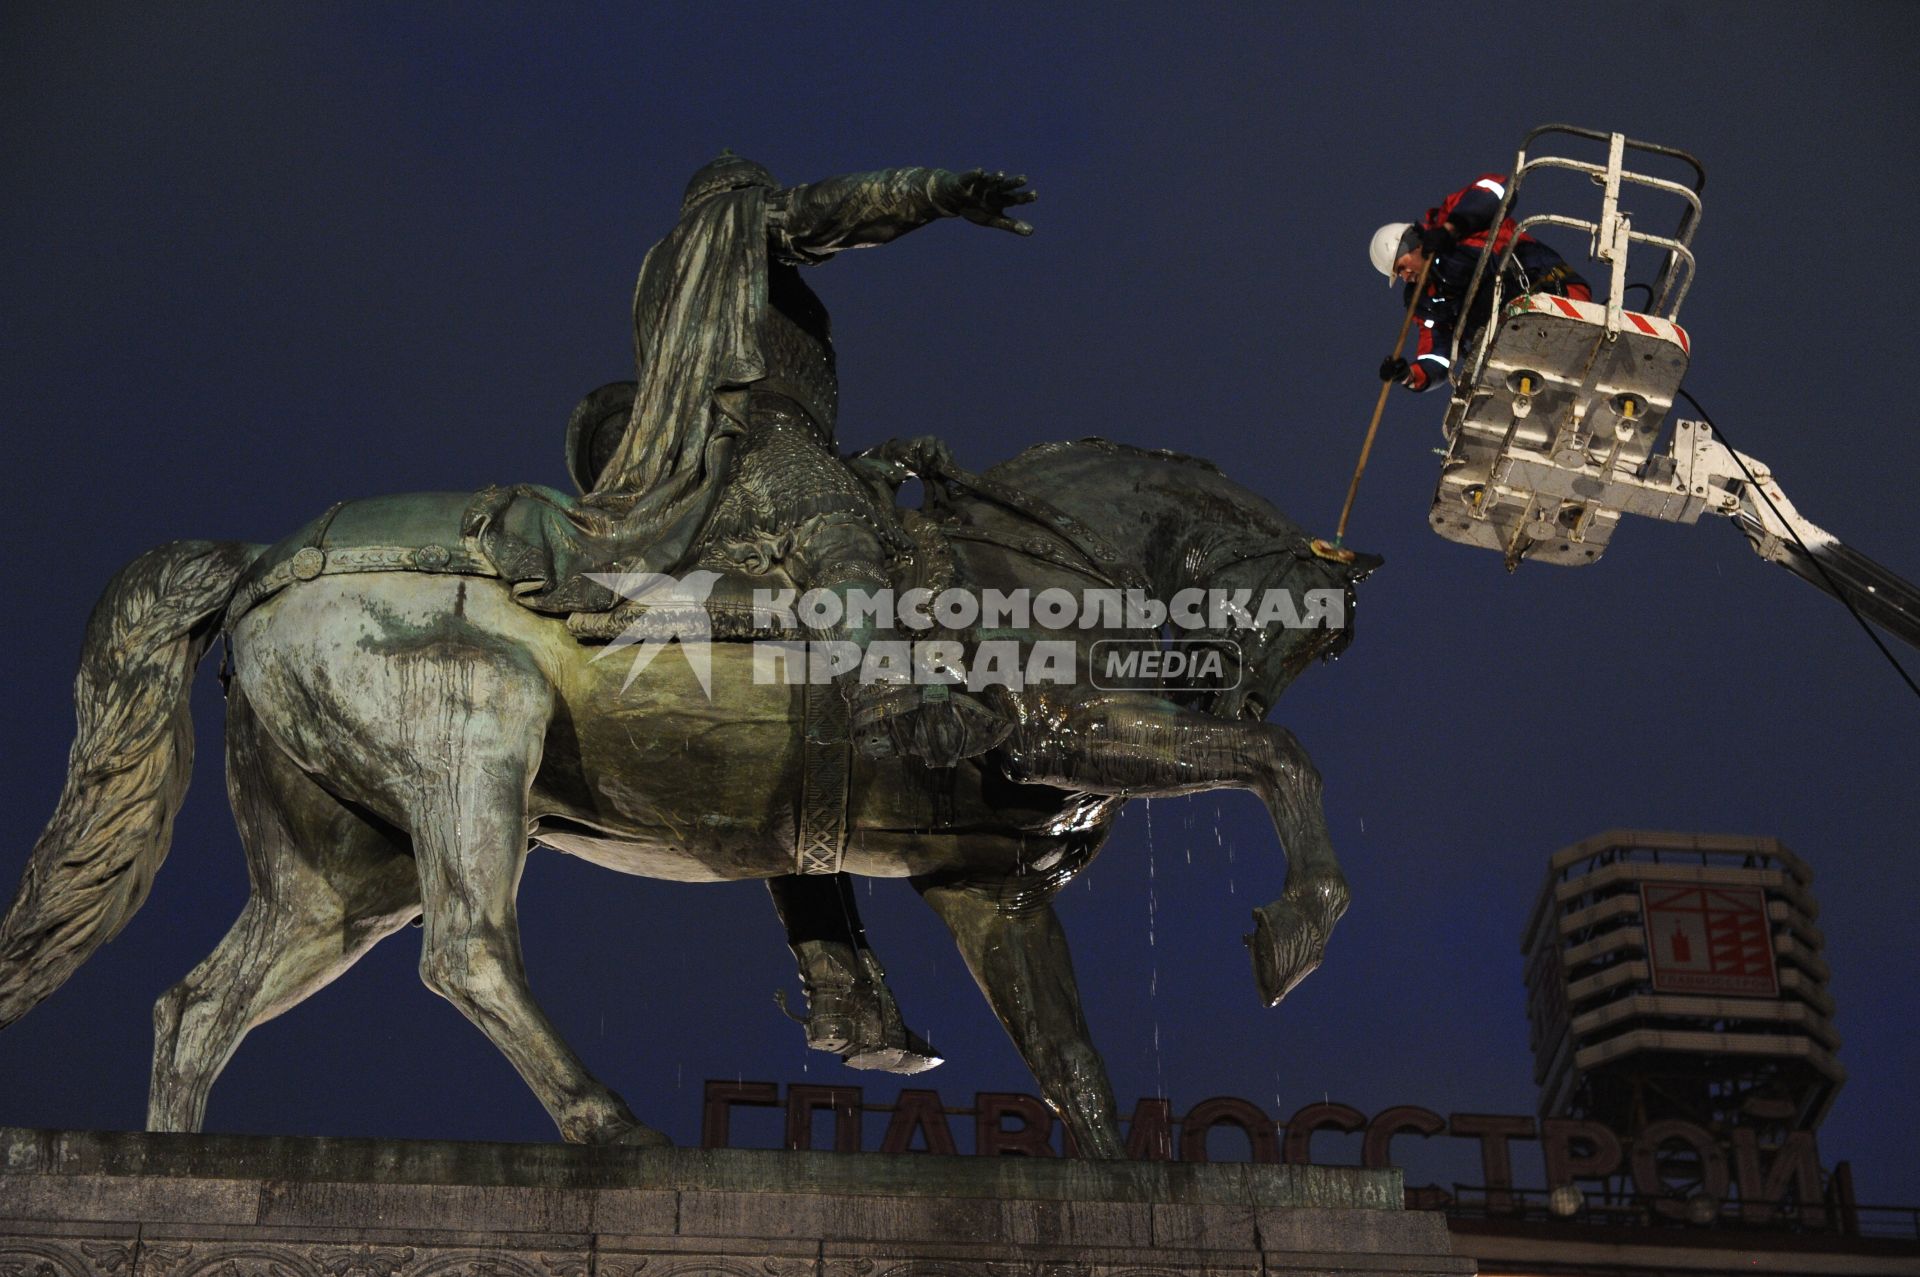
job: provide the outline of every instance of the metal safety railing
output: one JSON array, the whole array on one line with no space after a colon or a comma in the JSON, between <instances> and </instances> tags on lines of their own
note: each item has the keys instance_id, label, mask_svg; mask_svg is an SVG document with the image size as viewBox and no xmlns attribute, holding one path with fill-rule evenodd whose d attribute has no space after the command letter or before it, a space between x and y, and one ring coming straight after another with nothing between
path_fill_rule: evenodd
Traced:
<instances>
[{"instance_id":1,"label":"metal safety railing","mask_svg":"<svg viewBox=\"0 0 1920 1277\"><path fill-rule=\"evenodd\" d=\"M1704 168L1695 157L1677 149L1571 125L1549 124L1534 129L1524 138L1486 243L1478 258L1461 306L1462 322L1456 325L1449 357L1453 367L1460 367L1460 346L1470 333L1467 318L1475 314L1483 284L1488 289L1487 320L1476 330L1468 375L1457 382L1464 387L1476 384L1485 369L1509 268L1522 235L1532 226L1553 225L1586 231L1590 236L1590 256L1610 266L1606 329L1609 340L1621 330L1629 246L1637 242L1665 250L1666 257L1650 289L1650 312L1674 321L1696 272L1691 244L1701 213L1700 193L1705 183ZM1604 189L1599 220L1587 220L1561 213L1540 213L1520 221L1502 245L1500 234L1528 176L1546 168L1584 173ZM1634 229L1631 217L1620 209L1622 187L1632 184L1678 197L1683 204L1674 233L1663 235ZM1606 143L1609 157L1604 165L1555 155L1527 156L1536 139L1549 134L1562 134ZM1690 166L1695 176L1691 184L1634 172L1623 167L1628 150L1671 158Z\"/></svg>"}]
</instances>

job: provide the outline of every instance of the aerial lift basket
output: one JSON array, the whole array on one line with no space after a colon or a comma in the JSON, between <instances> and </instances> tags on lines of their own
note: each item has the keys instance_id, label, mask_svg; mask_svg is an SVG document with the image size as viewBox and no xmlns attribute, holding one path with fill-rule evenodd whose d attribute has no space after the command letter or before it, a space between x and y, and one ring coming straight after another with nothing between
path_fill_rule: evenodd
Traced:
<instances>
[{"instance_id":1,"label":"aerial lift basket","mask_svg":"<svg viewBox=\"0 0 1920 1277\"><path fill-rule=\"evenodd\" d=\"M1474 332L1460 323L1450 356L1459 374L1444 426L1448 446L1429 518L1434 530L1451 540L1500 551L1510 569L1527 560L1576 565L1597 561L1624 513L1691 522L1702 504L1676 471L1671 453L1656 456L1655 447L1690 358L1690 338L1676 320L1695 270L1690 244L1700 215L1704 171L1696 159L1679 150L1564 125L1546 125L1526 135L1494 225L1507 219L1529 177L1549 168L1587 174L1602 191L1597 219L1546 211L1523 218L1497 254L1491 237L1475 268L1461 313L1497 316ZM1513 257L1520 233L1548 224L1587 231L1592 258L1610 268L1604 303L1525 293ZM1623 189L1642 187L1678 198L1682 210L1671 234L1638 230L1622 201ZM1664 251L1659 273L1649 285L1646 312L1625 309L1629 248L1636 243ZM1552 134L1591 139L1608 147L1604 165L1550 154L1528 155L1537 138ZM1684 183L1626 169L1629 154L1667 157L1691 169L1692 180Z\"/></svg>"}]
</instances>

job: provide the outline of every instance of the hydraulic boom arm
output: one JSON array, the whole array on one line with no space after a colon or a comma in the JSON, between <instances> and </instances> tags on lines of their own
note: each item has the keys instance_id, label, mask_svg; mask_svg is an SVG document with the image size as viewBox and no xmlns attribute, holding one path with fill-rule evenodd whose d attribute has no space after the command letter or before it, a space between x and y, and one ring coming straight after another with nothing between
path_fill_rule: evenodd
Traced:
<instances>
[{"instance_id":1,"label":"hydraulic boom arm","mask_svg":"<svg viewBox=\"0 0 1920 1277\"><path fill-rule=\"evenodd\" d=\"M1697 494L1703 486L1708 490L1707 511L1731 517L1760 557L1779 564L1825 592L1851 605L1856 611L1910 645L1920 648L1920 590L1872 559L1851 548L1798 513L1765 464L1729 448L1703 423L1681 423L1683 439L1691 433L1691 485Z\"/></svg>"}]
</instances>

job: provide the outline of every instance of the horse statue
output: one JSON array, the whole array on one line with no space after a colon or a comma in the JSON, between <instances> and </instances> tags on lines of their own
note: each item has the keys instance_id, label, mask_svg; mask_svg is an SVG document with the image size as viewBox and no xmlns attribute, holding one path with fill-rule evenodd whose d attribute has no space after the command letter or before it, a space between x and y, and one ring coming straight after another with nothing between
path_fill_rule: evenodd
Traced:
<instances>
[{"instance_id":1,"label":"horse statue","mask_svg":"<svg viewBox=\"0 0 1920 1277\"><path fill-rule=\"evenodd\" d=\"M1349 641L1347 628L1279 624L1202 639L1234 654L1231 685L1198 692L1092 686L1086 652L1112 629L1075 629L1075 676L1063 682L989 689L1014 728L999 744L948 769L853 750L837 687L753 678L754 627L722 623L708 645L710 697L688 661L664 652L644 666L600 658L616 645L523 606L460 520L467 494L417 494L344 504L277 545L176 541L139 556L110 582L89 620L76 687L78 727L63 791L0 930L0 1027L51 993L141 906L164 856L191 767L188 680L216 639L230 642L226 721L230 797L248 860L252 895L218 948L157 1002L148 1127L197 1131L212 1084L249 1029L297 1006L410 921L423 924L420 975L504 1052L570 1141L656 1145L667 1141L586 1069L536 1004L523 970L515 894L529 850L544 846L620 872L691 883L794 874L797 851L839 841L831 870L908 880L948 926L971 972L1082 1155L1123 1155L1112 1091L1082 1014L1067 942L1050 900L1098 854L1125 800L1239 787L1261 797L1288 860L1283 895L1257 911L1250 943L1259 995L1270 1006L1317 966L1349 898L1321 810L1321 780L1296 738L1264 717L1296 674ZM1162 600L1188 590L1350 594L1378 558L1317 558L1301 528L1204 461L1095 440L1036 446L978 476L925 462L925 449L881 448L867 463L924 480L926 504L897 512L927 578L979 590L1074 590L1134 583Z\"/></svg>"}]
</instances>

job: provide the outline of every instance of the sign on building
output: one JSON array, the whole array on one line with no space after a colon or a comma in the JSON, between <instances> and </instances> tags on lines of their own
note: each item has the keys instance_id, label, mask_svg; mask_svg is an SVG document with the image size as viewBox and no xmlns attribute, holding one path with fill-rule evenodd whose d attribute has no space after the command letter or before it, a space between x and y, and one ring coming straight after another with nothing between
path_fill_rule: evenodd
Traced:
<instances>
[{"instance_id":1,"label":"sign on building","mask_svg":"<svg viewBox=\"0 0 1920 1277\"><path fill-rule=\"evenodd\" d=\"M1664 993L1773 997L1780 995L1764 892L1756 888L1726 887L1697 884L1642 882L1642 915L1654 991Z\"/></svg>"}]
</instances>

